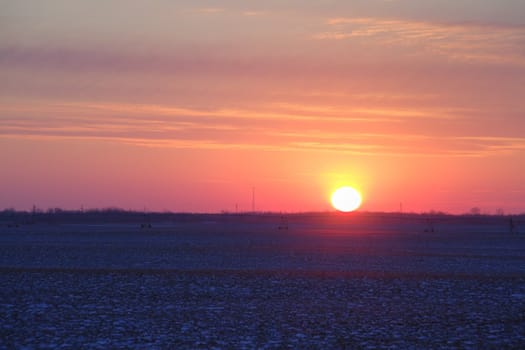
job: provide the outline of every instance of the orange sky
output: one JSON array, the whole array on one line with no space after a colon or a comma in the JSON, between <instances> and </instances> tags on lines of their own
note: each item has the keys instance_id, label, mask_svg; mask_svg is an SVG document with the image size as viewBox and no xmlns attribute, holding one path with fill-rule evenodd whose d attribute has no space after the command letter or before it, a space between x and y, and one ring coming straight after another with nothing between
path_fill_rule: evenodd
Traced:
<instances>
[{"instance_id":1,"label":"orange sky","mask_svg":"<svg viewBox=\"0 0 525 350\"><path fill-rule=\"evenodd\" d=\"M329 196L338 186L351 185L363 192L363 211L397 211L402 201L404 211L440 211L462 214L474 206L489 214L501 209L509 213L525 212L525 185L522 178L525 155L525 18L525 5L520 1L476 1L446 1L385 0L312 2L286 1L251 2L241 1L109 1L104 3L76 1L21 1L4 3L0 23L0 99L0 208L60 207L69 209L113 206L136 209L209 212L251 210L252 188L256 188L256 209L278 211L330 210Z\"/></svg>"}]
</instances>

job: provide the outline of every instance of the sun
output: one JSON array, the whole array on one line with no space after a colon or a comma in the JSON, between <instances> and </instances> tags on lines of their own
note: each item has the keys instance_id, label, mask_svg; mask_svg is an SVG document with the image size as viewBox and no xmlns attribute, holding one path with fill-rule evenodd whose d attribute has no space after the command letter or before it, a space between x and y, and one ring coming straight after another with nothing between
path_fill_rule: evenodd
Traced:
<instances>
[{"instance_id":1,"label":"sun","mask_svg":"<svg viewBox=\"0 0 525 350\"><path fill-rule=\"evenodd\" d=\"M350 212L356 210L361 205L362 201L362 197L358 191L351 187L346 186L337 189L331 196L331 202L334 208L340 211L345 212Z\"/></svg>"}]
</instances>

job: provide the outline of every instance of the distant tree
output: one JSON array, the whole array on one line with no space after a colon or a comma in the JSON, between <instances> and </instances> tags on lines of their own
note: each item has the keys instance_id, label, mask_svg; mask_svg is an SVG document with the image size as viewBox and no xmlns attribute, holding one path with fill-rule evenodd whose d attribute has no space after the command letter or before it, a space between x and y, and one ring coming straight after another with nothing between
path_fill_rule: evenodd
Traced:
<instances>
[{"instance_id":1,"label":"distant tree","mask_svg":"<svg viewBox=\"0 0 525 350\"><path fill-rule=\"evenodd\" d=\"M481 215L481 209L478 207L474 207L470 209L470 214L473 215Z\"/></svg>"},{"instance_id":2,"label":"distant tree","mask_svg":"<svg viewBox=\"0 0 525 350\"><path fill-rule=\"evenodd\" d=\"M3 211L4 215L5 214L11 215L16 213L16 209L12 207L8 208L5 208Z\"/></svg>"}]
</instances>

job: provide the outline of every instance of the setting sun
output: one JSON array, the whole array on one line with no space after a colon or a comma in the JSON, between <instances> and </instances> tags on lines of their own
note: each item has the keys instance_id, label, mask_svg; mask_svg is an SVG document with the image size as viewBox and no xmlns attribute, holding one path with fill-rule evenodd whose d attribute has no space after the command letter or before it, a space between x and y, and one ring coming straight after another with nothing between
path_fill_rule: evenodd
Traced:
<instances>
[{"instance_id":1,"label":"setting sun","mask_svg":"<svg viewBox=\"0 0 525 350\"><path fill-rule=\"evenodd\" d=\"M350 212L356 210L361 204L362 198L359 192L353 188L345 186L338 189L333 193L331 198L331 202L334 208L340 211L345 212Z\"/></svg>"}]
</instances>

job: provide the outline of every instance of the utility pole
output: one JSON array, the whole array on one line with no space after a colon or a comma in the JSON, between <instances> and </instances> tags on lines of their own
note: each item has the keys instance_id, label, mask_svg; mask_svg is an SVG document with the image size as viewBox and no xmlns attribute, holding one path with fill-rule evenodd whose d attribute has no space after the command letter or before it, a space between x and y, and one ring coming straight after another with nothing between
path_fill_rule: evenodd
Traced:
<instances>
[{"instance_id":1,"label":"utility pole","mask_svg":"<svg viewBox=\"0 0 525 350\"><path fill-rule=\"evenodd\" d=\"M255 188L253 185L252 190L252 212L256 213L255 212Z\"/></svg>"}]
</instances>

